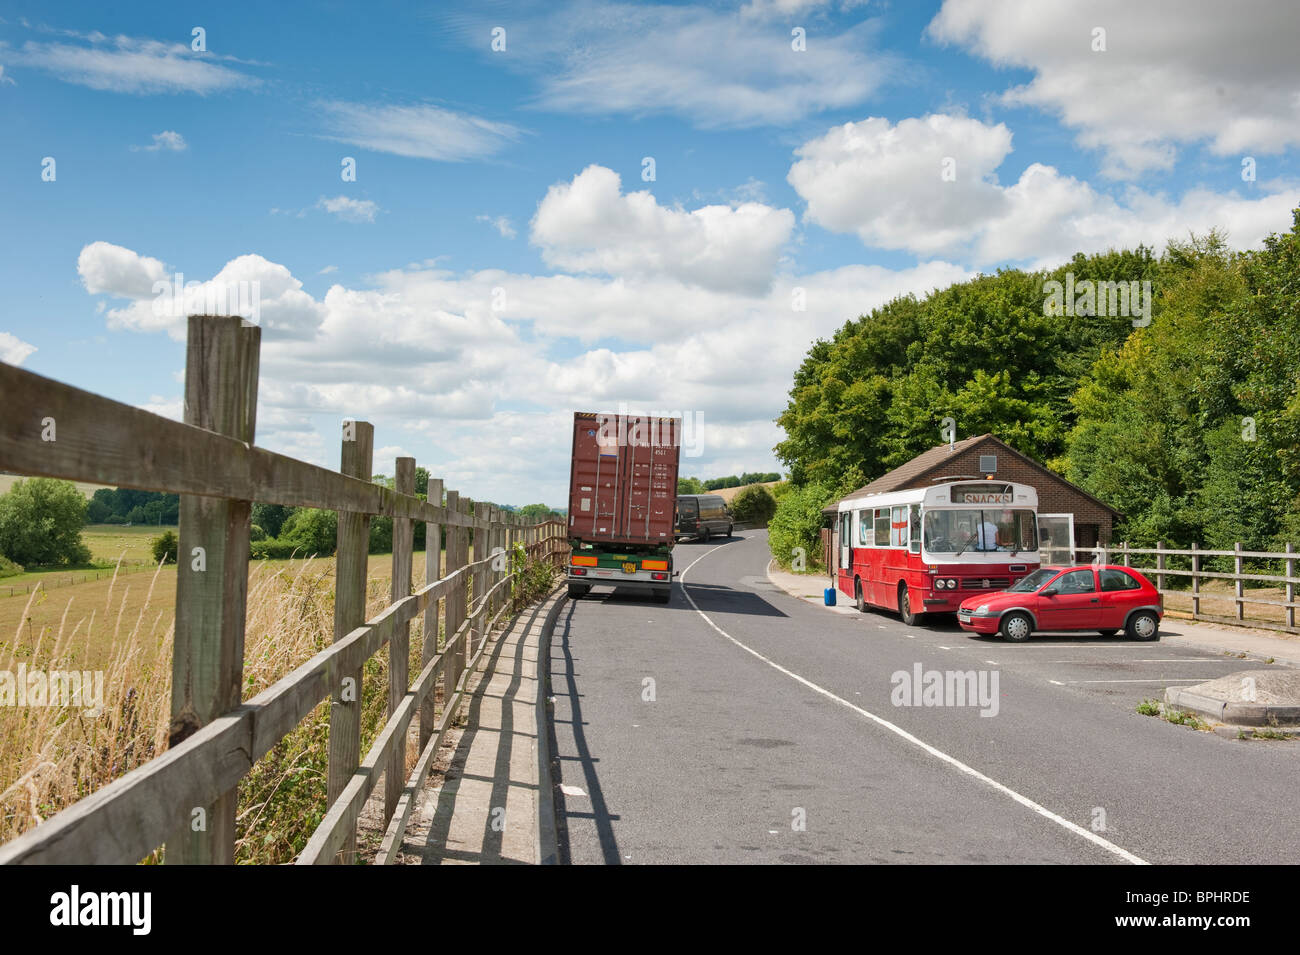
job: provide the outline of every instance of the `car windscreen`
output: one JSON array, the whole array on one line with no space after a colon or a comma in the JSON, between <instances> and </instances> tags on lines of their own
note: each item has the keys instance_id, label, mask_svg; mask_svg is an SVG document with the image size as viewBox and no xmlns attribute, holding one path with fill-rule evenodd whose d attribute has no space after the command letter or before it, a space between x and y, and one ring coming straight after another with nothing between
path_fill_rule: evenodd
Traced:
<instances>
[{"instance_id":1,"label":"car windscreen","mask_svg":"<svg viewBox=\"0 0 1300 955\"><path fill-rule=\"evenodd\" d=\"M1009 588L1007 592L1034 592L1057 574L1060 570L1052 568L1043 568L1034 571Z\"/></svg>"}]
</instances>

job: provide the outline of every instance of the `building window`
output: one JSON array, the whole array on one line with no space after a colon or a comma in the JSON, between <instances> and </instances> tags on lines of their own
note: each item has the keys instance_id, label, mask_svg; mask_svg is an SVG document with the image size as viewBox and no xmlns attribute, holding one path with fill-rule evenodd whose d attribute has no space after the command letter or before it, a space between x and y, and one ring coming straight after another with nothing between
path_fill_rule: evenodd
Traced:
<instances>
[{"instance_id":1,"label":"building window","mask_svg":"<svg viewBox=\"0 0 1300 955\"><path fill-rule=\"evenodd\" d=\"M979 455L979 471L983 474L997 473L997 455L993 455Z\"/></svg>"}]
</instances>

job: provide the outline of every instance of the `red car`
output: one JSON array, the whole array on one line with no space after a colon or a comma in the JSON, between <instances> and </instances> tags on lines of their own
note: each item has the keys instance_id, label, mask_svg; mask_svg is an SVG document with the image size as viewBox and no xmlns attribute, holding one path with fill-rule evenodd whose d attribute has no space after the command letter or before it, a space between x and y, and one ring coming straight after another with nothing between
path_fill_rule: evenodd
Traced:
<instances>
[{"instance_id":1,"label":"red car","mask_svg":"<svg viewBox=\"0 0 1300 955\"><path fill-rule=\"evenodd\" d=\"M1131 639L1148 641L1158 639L1159 623L1163 615L1163 599L1154 586L1140 573L1128 567L1108 566L1043 567L1024 577L1008 590L969 598L960 605L957 616L961 627L970 632L988 635L1000 633L1008 641L1021 642L1037 631L1095 631L1110 637L1123 628Z\"/></svg>"}]
</instances>

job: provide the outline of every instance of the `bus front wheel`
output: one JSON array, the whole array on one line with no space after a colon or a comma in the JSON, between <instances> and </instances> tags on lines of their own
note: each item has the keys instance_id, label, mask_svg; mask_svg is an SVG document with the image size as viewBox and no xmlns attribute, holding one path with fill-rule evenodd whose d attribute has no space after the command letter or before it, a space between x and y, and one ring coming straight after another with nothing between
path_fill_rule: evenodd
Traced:
<instances>
[{"instance_id":1,"label":"bus front wheel","mask_svg":"<svg viewBox=\"0 0 1300 955\"><path fill-rule=\"evenodd\" d=\"M919 621L921 614L914 611L911 602L910 592L905 583L900 585L898 595L898 603L900 616L903 623L907 626L913 626Z\"/></svg>"}]
</instances>

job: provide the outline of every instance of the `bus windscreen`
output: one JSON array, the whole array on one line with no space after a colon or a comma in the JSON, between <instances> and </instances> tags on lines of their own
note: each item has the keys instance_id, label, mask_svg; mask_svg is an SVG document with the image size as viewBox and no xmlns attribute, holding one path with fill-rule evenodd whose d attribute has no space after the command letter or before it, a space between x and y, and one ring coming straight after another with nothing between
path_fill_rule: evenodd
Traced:
<instances>
[{"instance_id":1,"label":"bus windscreen","mask_svg":"<svg viewBox=\"0 0 1300 955\"><path fill-rule=\"evenodd\" d=\"M1038 546L1035 511L1023 509L971 508L961 509L927 510L924 516L924 543L926 552L960 554L968 551L1016 553L1036 551Z\"/></svg>"}]
</instances>

